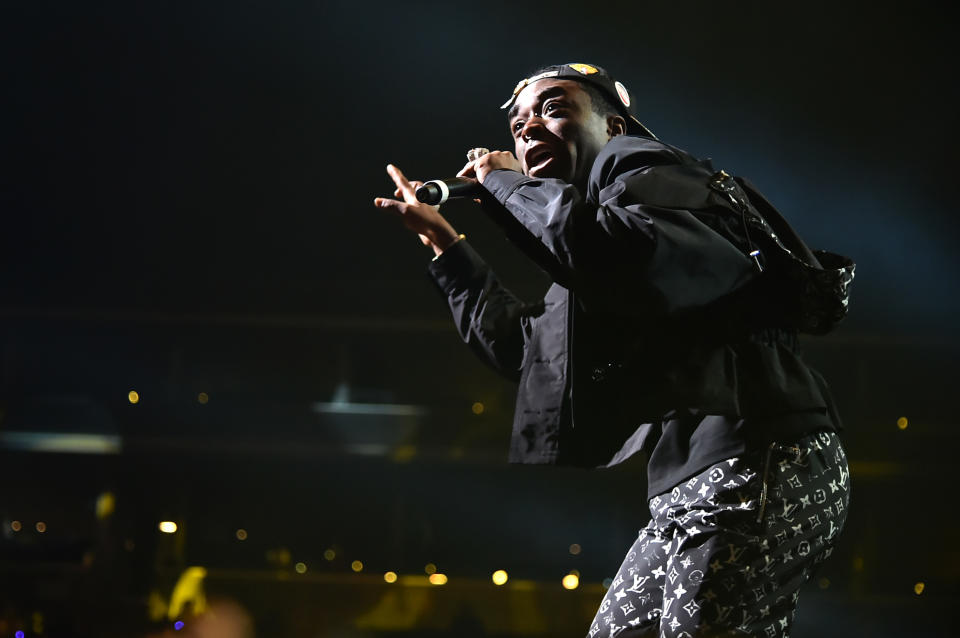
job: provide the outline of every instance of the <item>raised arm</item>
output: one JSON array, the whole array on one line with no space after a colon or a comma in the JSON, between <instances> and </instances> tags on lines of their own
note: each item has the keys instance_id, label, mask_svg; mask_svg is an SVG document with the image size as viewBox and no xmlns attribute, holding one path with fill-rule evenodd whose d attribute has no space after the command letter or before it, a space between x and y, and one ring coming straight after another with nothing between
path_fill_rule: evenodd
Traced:
<instances>
[{"instance_id":1,"label":"raised arm","mask_svg":"<svg viewBox=\"0 0 960 638\"><path fill-rule=\"evenodd\" d=\"M406 227L419 235L421 242L433 249L435 256L429 267L430 274L447 300L460 336L481 359L507 378L518 380L524 348L524 332L528 326L527 315L537 312L538 304L525 304L504 288L489 267L439 212L439 208L421 203L415 198L415 190L420 183L408 180L397 167L389 164L387 171L397 187L394 195L403 199L375 198L375 205L398 216Z\"/></svg>"},{"instance_id":2,"label":"raised arm","mask_svg":"<svg viewBox=\"0 0 960 638\"><path fill-rule=\"evenodd\" d=\"M429 264L429 271L439 289L446 298L459 334L466 344L486 363L507 378L518 382L527 333L530 327L529 317L543 312L542 303L526 304L518 299L502 285L490 268L465 240L460 240Z\"/></svg>"}]
</instances>

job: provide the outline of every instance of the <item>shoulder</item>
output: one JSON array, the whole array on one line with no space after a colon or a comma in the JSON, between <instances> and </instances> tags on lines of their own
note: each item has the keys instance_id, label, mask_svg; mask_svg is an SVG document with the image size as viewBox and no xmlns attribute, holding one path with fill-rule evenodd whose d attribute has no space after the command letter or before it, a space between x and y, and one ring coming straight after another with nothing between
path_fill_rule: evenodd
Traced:
<instances>
[{"instance_id":1,"label":"shoulder","mask_svg":"<svg viewBox=\"0 0 960 638\"><path fill-rule=\"evenodd\" d=\"M663 161L671 163L681 163L698 160L682 149L649 137L630 135L619 135L614 137L606 144L597 157L596 163L622 157L633 156L661 157Z\"/></svg>"},{"instance_id":2,"label":"shoulder","mask_svg":"<svg viewBox=\"0 0 960 638\"><path fill-rule=\"evenodd\" d=\"M695 157L680 149L652 138L628 135L620 135L611 139L599 153L593 165L589 180L590 191L602 189L623 175L639 172L655 166L692 163L698 161Z\"/></svg>"}]
</instances>

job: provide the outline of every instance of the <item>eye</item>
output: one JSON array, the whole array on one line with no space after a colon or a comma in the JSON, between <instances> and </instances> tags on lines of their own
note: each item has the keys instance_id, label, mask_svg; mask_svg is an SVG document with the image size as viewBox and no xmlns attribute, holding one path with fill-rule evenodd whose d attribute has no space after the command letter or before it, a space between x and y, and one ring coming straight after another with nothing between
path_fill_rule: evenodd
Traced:
<instances>
[{"instance_id":1,"label":"eye","mask_svg":"<svg viewBox=\"0 0 960 638\"><path fill-rule=\"evenodd\" d=\"M544 105L542 110L543 114L550 114L560 109L562 109L563 105L562 103L555 101L551 101Z\"/></svg>"},{"instance_id":2,"label":"eye","mask_svg":"<svg viewBox=\"0 0 960 638\"><path fill-rule=\"evenodd\" d=\"M524 125L524 122L519 120L515 122L514 123L512 127L512 131L515 137L522 129Z\"/></svg>"}]
</instances>

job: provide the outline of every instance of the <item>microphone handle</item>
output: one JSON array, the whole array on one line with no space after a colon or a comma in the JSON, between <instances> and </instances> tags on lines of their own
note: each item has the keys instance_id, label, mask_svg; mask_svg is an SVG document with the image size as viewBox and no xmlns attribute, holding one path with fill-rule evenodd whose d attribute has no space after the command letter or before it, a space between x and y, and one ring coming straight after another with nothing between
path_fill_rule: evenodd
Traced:
<instances>
[{"instance_id":1,"label":"microphone handle","mask_svg":"<svg viewBox=\"0 0 960 638\"><path fill-rule=\"evenodd\" d=\"M430 205L439 205L451 198L475 196L479 190L477 182L464 178L456 177L446 179L429 181L415 191L417 200Z\"/></svg>"}]
</instances>

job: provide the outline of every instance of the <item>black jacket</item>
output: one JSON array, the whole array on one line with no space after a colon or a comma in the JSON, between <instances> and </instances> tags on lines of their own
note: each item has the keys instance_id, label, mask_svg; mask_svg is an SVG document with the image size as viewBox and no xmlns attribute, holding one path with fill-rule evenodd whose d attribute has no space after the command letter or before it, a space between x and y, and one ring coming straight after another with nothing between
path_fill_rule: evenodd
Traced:
<instances>
[{"instance_id":1,"label":"black jacket","mask_svg":"<svg viewBox=\"0 0 960 638\"><path fill-rule=\"evenodd\" d=\"M680 150L645 137L618 136L606 144L593 165L585 197L572 185L556 179L536 179L506 169L490 173L483 184L494 200L484 207L507 233L555 281L541 302L524 303L511 294L466 241L457 242L430 265L431 275L447 299L462 339L487 363L519 384L510 454L511 462L606 465L619 459L622 448L641 423L660 420L681 410L770 421L795 412L823 414L823 426L831 425L832 405L824 381L799 358L795 326L789 315L791 297L800 294L769 269L763 273L752 253L761 233L751 231L729 195L709 183L718 174L708 161L700 161Z\"/></svg>"}]
</instances>

